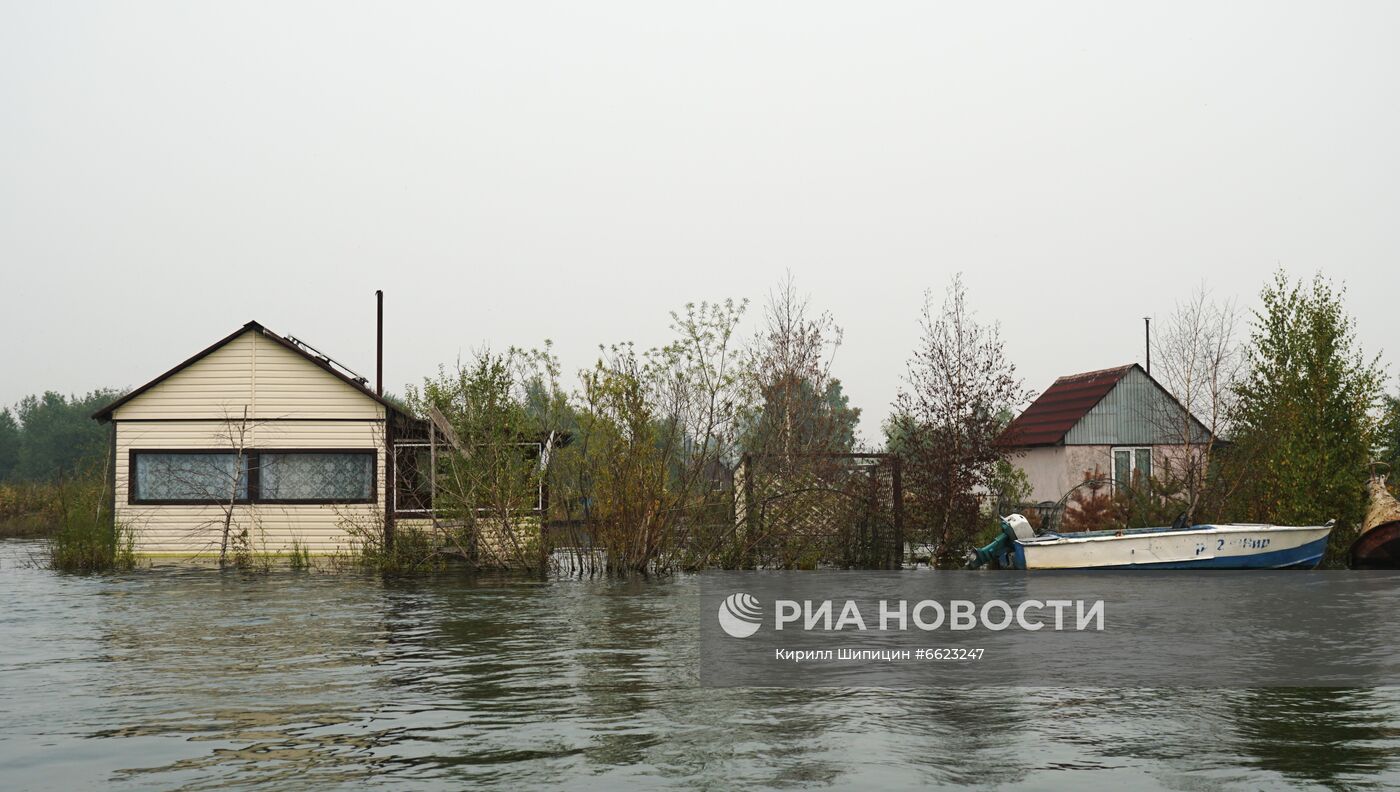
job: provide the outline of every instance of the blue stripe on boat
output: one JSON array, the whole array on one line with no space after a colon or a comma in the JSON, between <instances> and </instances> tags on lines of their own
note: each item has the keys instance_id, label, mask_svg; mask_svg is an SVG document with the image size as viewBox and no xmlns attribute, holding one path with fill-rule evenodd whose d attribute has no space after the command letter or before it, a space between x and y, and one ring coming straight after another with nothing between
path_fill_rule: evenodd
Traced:
<instances>
[{"instance_id":1,"label":"blue stripe on boat","mask_svg":"<svg viewBox=\"0 0 1400 792\"><path fill-rule=\"evenodd\" d=\"M1329 537L1325 536L1319 539L1297 547L1251 555L1236 555L1177 562L1156 562L1105 566L1077 567L1073 569L1101 569L1106 570L1135 569L1313 569L1318 565L1325 551ZM1018 541L1015 547L1015 562L1018 568L1025 569L1026 565L1023 547Z\"/></svg>"}]
</instances>

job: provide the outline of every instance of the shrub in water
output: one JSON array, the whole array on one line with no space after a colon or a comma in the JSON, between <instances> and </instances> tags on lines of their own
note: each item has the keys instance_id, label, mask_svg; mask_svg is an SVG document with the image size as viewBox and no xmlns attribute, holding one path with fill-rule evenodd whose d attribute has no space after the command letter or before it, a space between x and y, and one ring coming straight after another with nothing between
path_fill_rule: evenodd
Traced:
<instances>
[{"instance_id":1,"label":"shrub in water","mask_svg":"<svg viewBox=\"0 0 1400 792\"><path fill-rule=\"evenodd\" d=\"M133 568L135 564L133 535L124 526L114 523L112 515L106 504L106 491L101 479L95 476L59 485L59 512L57 529L48 540L49 565L55 570L84 573Z\"/></svg>"}]
</instances>

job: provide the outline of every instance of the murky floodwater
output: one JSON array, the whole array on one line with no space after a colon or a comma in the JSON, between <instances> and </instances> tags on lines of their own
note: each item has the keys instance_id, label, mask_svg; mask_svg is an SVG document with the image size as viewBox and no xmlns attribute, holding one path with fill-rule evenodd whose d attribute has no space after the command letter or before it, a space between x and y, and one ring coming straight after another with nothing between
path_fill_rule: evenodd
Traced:
<instances>
[{"instance_id":1,"label":"murky floodwater","mask_svg":"<svg viewBox=\"0 0 1400 792\"><path fill-rule=\"evenodd\" d=\"M726 789L748 787L913 788L940 785L977 785L1029 789L1393 788L1400 784L1400 690L1255 690L1205 691L985 689L902 691L714 690L697 687L695 583L475 582L458 577L391 581L357 575L281 572L257 575L173 568L86 579L25 567L34 544L3 542L0 553L0 789L193 789L412 788Z\"/></svg>"}]
</instances>

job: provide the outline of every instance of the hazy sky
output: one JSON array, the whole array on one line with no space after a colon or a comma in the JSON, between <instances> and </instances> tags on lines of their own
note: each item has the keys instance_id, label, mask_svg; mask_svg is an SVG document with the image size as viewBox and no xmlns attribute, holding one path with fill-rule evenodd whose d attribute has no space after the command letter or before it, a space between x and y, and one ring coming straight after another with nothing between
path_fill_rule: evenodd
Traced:
<instances>
[{"instance_id":1,"label":"hazy sky","mask_svg":"<svg viewBox=\"0 0 1400 792\"><path fill-rule=\"evenodd\" d=\"M1274 267L1345 280L1363 344L1398 365L1400 277L1400 3L968 3L110 2L0 1L0 404L34 391L137 386L251 319L304 339L373 377L373 289L387 290L386 383L395 390L480 345L534 345L553 338L568 370L589 364L600 342L663 343L670 310L693 300L764 296L786 270L847 332L835 368L874 439L915 341L922 294L962 270L981 318L1001 321L1008 351L1035 390L1059 375L1141 359L1143 315L1164 315L1200 281L1249 305Z\"/></svg>"}]
</instances>

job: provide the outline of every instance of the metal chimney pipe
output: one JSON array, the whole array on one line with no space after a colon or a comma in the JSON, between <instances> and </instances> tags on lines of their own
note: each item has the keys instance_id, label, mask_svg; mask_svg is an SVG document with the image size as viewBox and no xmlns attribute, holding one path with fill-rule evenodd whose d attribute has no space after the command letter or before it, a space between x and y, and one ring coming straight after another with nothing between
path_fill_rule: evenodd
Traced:
<instances>
[{"instance_id":1,"label":"metal chimney pipe","mask_svg":"<svg viewBox=\"0 0 1400 792\"><path fill-rule=\"evenodd\" d=\"M383 397L383 290L376 290L377 312L376 343L376 395Z\"/></svg>"},{"instance_id":2,"label":"metal chimney pipe","mask_svg":"<svg viewBox=\"0 0 1400 792\"><path fill-rule=\"evenodd\" d=\"M1150 377L1152 368L1151 361L1151 347L1150 324L1150 317L1144 317L1145 327L1146 372Z\"/></svg>"}]
</instances>

